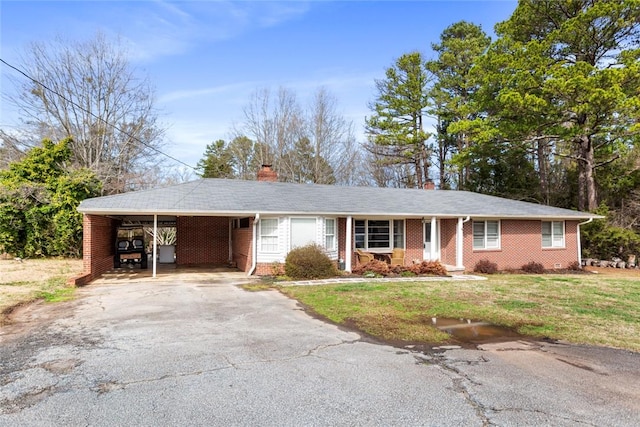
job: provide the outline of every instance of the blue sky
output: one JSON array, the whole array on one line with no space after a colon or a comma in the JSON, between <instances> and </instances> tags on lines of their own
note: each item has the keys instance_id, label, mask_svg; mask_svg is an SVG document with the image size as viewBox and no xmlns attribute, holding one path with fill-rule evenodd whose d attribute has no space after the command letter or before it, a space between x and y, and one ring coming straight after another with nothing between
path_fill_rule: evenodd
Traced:
<instances>
[{"instance_id":1,"label":"blue sky","mask_svg":"<svg viewBox=\"0 0 640 427\"><path fill-rule=\"evenodd\" d=\"M166 152L189 164L195 165L209 142L219 139L229 140L232 126L242 121L242 110L257 89L285 87L294 91L303 106L320 86L327 88L338 99L338 110L353 122L358 140L364 141L363 125L365 116L370 114L367 106L376 96L374 79L383 78L385 71L401 54L417 50L432 59L431 43L437 42L442 31L453 22L465 20L478 24L492 36L494 24L508 18L516 6L516 1L310 1L257 2L239 1L23 1L1 0L0 5L0 57L17 66L19 53L31 41L41 41L58 35L77 40L89 39L99 30L111 37L121 36L129 47L132 65L148 76L156 90L156 98L162 124L168 127ZM16 126L18 115L3 101L0 110L0 127L6 130ZM6 79L7 74L16 74L0 64L2 76L0 90L6 93L12 90Z\"/></svg>"}]
</instances>

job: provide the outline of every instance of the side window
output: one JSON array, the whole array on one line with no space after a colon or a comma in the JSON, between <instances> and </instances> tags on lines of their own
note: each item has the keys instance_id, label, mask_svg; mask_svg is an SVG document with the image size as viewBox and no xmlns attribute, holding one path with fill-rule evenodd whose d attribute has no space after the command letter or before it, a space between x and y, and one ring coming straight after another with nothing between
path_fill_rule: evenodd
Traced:
<instances>
[{"instance_id":1,"label":"side window","mask_svg":"<svg viewBox=\"0 0 640 427\"><path fill-rule=\"evenodd\" d=\"M278 252L278 219L260 219L260 248L262 252Z\"/></svg>"},{"instance_id":2,"label":"side window","mask_svg":"<svg viewBox=\"0 0 640 427\"><path fill-rule=\"evenodd\" d=\"M500 249L500 221L488 221L473 221L473 249Z\"/></svg>"},{"instance_id":3,"label":"side window","mask_svg":"<svg viewBox=\"0 0 640 427\"><path fill-rule=\"evenodd\" d=\"M404 220L393 220L393 235L394 243L393 248L404 248L404 228L405 230Z\"/></svg>"},{"instance_id":4,"label":"side window","mask_svg":"<svg viewBox=\"0 0 640 427\"><path fill-rule=\"evenodd\" d=\"M565 246L564 221L543 221L541 225L542 235L542 248L560 248Z\"/></svg>"},{"instance_id":5,"label":"side window","mask_svg":"<svg viewBox=\"0 0 640 427\"><path fill-rule=\"evenodd\" d=\"M336 220L327 218L325 221L325 249L330 250L336 250Z\"/></svg>"},{"instance_id":6,"label":"side window","mask_svg":"<svg viewBox=\"0 0 640 427\"><path fill-rule=\"evenodd\" d=\"M365 245L366 229L365 220L355 220L355 247L358 249L364 249Z\"/></svg>"}]
</instances>

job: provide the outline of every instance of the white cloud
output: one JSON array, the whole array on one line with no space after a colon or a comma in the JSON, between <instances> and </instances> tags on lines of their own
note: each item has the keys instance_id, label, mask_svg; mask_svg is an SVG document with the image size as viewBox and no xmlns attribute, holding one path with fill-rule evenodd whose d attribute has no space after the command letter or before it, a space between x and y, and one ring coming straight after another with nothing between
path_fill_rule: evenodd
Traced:
<instances>
[{"instance_id":1,"label":"white cloud","mask_svg":"<svg viewBox=\"0 0 640 427\"><path fill-rule=\"evenodd\" d=\"M241 82L233 84L211 87L181 90L170 92L159 97L158 102L162 104L185 100L189 99L200 98L207 96L228 93L234 94L235 97L239 93L246 93L256 87L259 87L260 83L258 82Z\"/></svg>"},{"instance_id":2,"label":"white cloud","mask_svg":"<svg viewBox=\"0 0 640 427\"><path fill-rule=\"evenodd\" d=\"M285 2L265 2L260 4L265 8L258 8L262 10L258 15L258 22L261 27L272 27L289 20L305 14L310 9L310 3L301 1L287 1Z\"/></svg>"},{"instance_id":3,"label":"white cloud","mask_svg":"<svg viewBox=\"0 0 640 427\"><path fill-rule=\"evenodd\" d=\"M309 2L247 2L213 1L167 2L158 0L150 3L140 2L127 11L129 16L124 15L119 27L132 47L132 59L140 61L151 61L158 57L176 55L190 51L203 43L212 43L236 37L254 28L272 27L305 14L309 9Z\"/></svg>"}]
</instances>

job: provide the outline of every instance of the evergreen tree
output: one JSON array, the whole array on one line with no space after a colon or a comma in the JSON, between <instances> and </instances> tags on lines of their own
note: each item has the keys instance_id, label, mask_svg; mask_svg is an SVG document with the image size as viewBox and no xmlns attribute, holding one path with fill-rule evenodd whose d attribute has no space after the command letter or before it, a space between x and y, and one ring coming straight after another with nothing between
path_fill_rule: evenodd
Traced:
<instances>
[{"instance_id":1,"label":"evergreen tree","mask_svg":"<svg viewBox=\"0 0 640 427\"><path fill-rule=\"evenodd\" d=\"M224 140L218 140L207 145L203 158L198 162L197 169L200 171L203 178L234 178L234 160L232 152L228 148Z\"/></svg>"},{"instance_id":2,"label":"evergreen tree","mask_svg":"<svg viewBox=\"0 0 640 427\"><path fill-rule=\"evenodd\" d=\"M510 19L496 26L499 38L473 70L480 88L474 100L479 111L486 112L486 116L452 125L450 131L472 133L477 141L488 145L502 140L519 149L526 149L531 152L542 181L539 186L545 192L552 188L554 162L570 161L562 167L569 171L575 166L577 184L576 207L582 210L594 210L598 204L596 171L613 163L628 149L640 129L636 118L640 115L640 52L638 38L640 34L640 3L636 0L521 0Z\"/></svg>"},{"instance_id":3,"label":"evergreen tree","mask_svg":"<svg viewBox=\"0 0 640 427\"><path fill-rule=\"evenodd\" d=\"M387 69L385 79L376 80L377 98L369 107L374 114L366 120L366 129L370 143L369 148L377 158L383 158L388 165L411 165L413 175L406 177L405 186L422 188L429 179L429 170L431 163L432 148L428 142L430 134L424 131L424 117L429 106L427 75L421 53L415 52L401 56L392 67Z\"/></svg>"},{"instance_id":4,"label":"evergreen tree","mask_svg":"<svg viewBox=\"0 0 640 427\"><path fill-rule=\"evenodd\" d=\"M447 131L450 124L462 120L473 120L481 114L470 101L479 87L470 77L470 73L478 58L484 54L490 43L490 39L479 26L465 21L460 21L446 28L440 36L440 43L432 43L432 48L438 55L437 59L426 62L426 68L435 76L435 82L429 93L434 103L433 113L437 119L436 134L438 149L438 162L441 188L449 188L468 189L466 184L469 179L470 169L462 163L458 169L456 174L449 173L448 168L452 156L467 149L470 144L469 136L463 132L452 134Z\"/></svg>"}]
</instances>

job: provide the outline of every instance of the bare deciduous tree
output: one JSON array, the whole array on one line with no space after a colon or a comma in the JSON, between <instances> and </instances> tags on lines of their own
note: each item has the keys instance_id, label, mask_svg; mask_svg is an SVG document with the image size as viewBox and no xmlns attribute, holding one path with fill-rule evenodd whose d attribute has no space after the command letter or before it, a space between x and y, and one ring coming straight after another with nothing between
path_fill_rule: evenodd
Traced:
<instances>
[{"instance_id":1,"label":"bare deciduous tree","mask_svg":"<svg viewBox=\"0 0 640 427\"><path fill-rule=\"evenodd\" d=\"M22 158L29 147L22 143L18 137L7 133L0 129L0 170L7 168L9 164Z\"/></svg>"},{"instance_id":2,"label":"bare deciduous tree","mask_svg":"<svg viewBox=\"0 0 640 427\"><path fill-rule=\"evenodd\" d=\"M278 172L281 180L292 182L304 182L324 184L358 184L362 174L358 172L360 151L353 132L353 125L337 112L337 100L324 88L319 88L306 110L302 109L297 101L295 93L285 88L280 88L274 98L269 89L262 89L255 92L244 110L244 121L241 128L235 130L237 135L246 135L255 141L254 165L271 164Z\"/></svg>"},{"instance_id":3,"label":"bare deciduous tree","mask_svg":"<svg viewBox=\"0 0 640 427\"><path fill-rule=\"evenodd\" d=\"M138 188L139 176L147 169L157 163L164 130L158 125L156 112L154 108L154 92L147 79L138 77L128 60L126 50L119 41L111 42L100 32L95 37L85 42L70 41L59 38L45 42L34 42L25 51L22 57L22 68L37 82L14 79L19 88L18 94L9 99L22 113L21 121L30 128L34 141L46 138L56 140L72 136L73 161L78 165L93 170L104 184L104 193L116 193Z\"/></svg>"},{"instance_id":4,"label":"bare deciduous tree","mask_svg":"<svg viewBox=\"0 0 640 427\"><path fill-rule=\"evenodd\" d=\"M270 164L284 172L288 165L280 163L284 154L292 149L302 133L302 113L297 102L295 93L285 88L280 88L274 97L269 89L264 88L254 92L249 103L243 110L245 119L243 124L246 132L258 145L256 155L258 161L262 164Z\"/></svg>"},{"instance_id":5,"label":"bare deciduous tree","mask_svg":"<svg viewBox=\"0 0 640 427\"><path fill-rule=\"evenodd\" d=\"M309 107L307 120L308 124L307 134L314 148L315 155L312 166L314 183L330 183L325 175L324 162L332 168L334 182L342 184L353 184L357 181L358 173L357 168L360 151L355 139L352 123L347 121L337 110L337 99L325 88L319 88L316 93Z\"/></svg>"}]
</instances>

